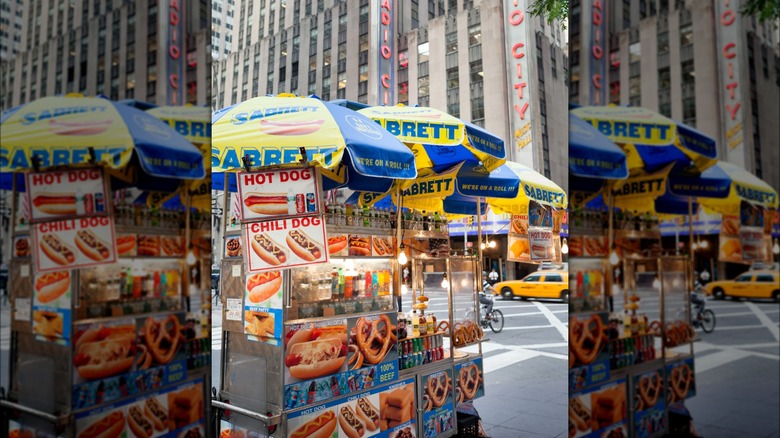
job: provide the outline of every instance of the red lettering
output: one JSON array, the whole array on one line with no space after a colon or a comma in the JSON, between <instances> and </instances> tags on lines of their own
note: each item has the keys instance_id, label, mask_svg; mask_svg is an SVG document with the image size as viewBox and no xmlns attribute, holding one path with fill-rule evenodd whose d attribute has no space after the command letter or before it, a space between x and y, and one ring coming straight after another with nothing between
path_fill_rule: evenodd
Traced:
<instances>
[{"instance_id":1,"label":"red lettering","mask_svg":"<svg viewBox=\"0 0 780 438\"><path fill-rule=\"evenodd\" d=\"M187 60L189 69L190 68L194 68L197 66L197 62L196 53L192 52L191 52L187 54Z\"/></svg>"},{"instance_id":2,"label":"red lettering","mask_svg":"<svg viewBox=\"0 0 780 438\"><path fill-rule=\"evenodd\" d=\"M390 89L390 78L388 74L383 74L381 78L382 87Z\"/></svg>"},{"instance_id":3,"label":"red lettering","mask_svg":"<svg viewBox=\"0 0 780 438\"><path fill-rule=\"evenodd\" d=\"M512 54L515 59L520 59L524 57L526 53L522 52L517 52L525 46L522 42L517 42L512 48Z\"/></svg>"},{"instance_id":4,"label":"red lettering","mask_svg":"<svg viewBox=\"0 0 780 438\"><path fill-rule=\"evenodd\" d=\"M723 49L723 53L725 58L727 59L731 59L736 57L736 53L733 52L733 49L735 49L736 45L734 42L730 42L725 45Z\"/></svg>"},{"instance_id":5,"label":"red lettering","mask_svg":"<svg viewBox=\"0 0 780 438\"><path fill-rule=\"evenodd\" d=\"M595 88L597 89L601 89L602 87L602 76L599 74L594 74L592 77L592 82Z\"/></svg>"},{"instance_id":6,"label":"red lettering","mask_svg":"<svg viewBox=\"0 0 780 438\"><path fill-rule=\"evenodd\" d=\"M515 10L510 13L510 23L514 26L516 26L522 23L524 19L524 15L522 11L518 10Z\"/></svg>"},{"instance_id":7,"label":"red lettering","mask_svg":"<svg viewBox=\"0 0 780 438\"><path fill-rule=\"evenodd\" d=\"M390 23L390 16L387 12L383 11L381 13L381 23L384 25L389 25Z\"/></svg>"},{"instance_id":8,"label":"red lettering","mask_svg":"<svg viewBox=\"0 0 780 438\"><path fill-rule=\"evenodd\" d=\"M381 8L388 10L386 11L391 11L389 0L383 0L381 4Z\"/></svg>"},{"instance_id":9,"label":"red lettering","mask_svg":"<svg viewBox=\"0 0 780 438\"><path fill-rule=\"evenodd\" d=\"M521 63L517 63L516 68L516 75L518 79L522 79L523 78L522 71L522 65Z\"/></svg>"},{"instance_id":10,"label":"red lettering","mask_svg":"<svg viewBox=\"0 0 780 438\"><path fill-rule=\"evenodd\" d=\"M514 105L514 108L520 117L521 120L524 120L524 115L529 105L527 102L522 106L524 107L520 108L518 105Z\"/></svg>"},{"instance_id":11,"label":"red lettering","mask_svg":"<svg viewBox=\"0 0 780 438\"><path fill-rule=\"evenodd\" d=\"M737 82L732 82L725 85L725 88L729 91L729 95L730 99L734 99L735 97L735 91L738 86Z\"/></svg>"},{"instance_id":12,"label":"red lettering","mask_svg":"<svg viewBox=\"0 0 780 438\"><path fill-rule=\"evenodd\" d=\"M52 185L61 183L61 177L62 177L61 173L57 172L58 173L49 173L33 174L32 181L33 185Z\"/></svg>"},{"instance_id":13,"label":"red lettering","mask_svg":"<svg viewBox=\"0 0 780 438\"><path fill-rule=\"evenodd\" d=\"M178 0L172 0L170 4L170 8L174 10L179 11L180 9L178 4Z\"/></svg>"},{"instance_id":14,"label":"red lettering","mask_svg":"<svg viewBox=\"0 0 780 438\"><path fill-rule=\"evenodd\" d=\"M179 76L176 74L173 74L169 75L169 83L173 89L178 89L179 85Z\"/></svg>"},{"instance_id":15,"label":"red lettering","mask_svg":"<svg viewBox=\"0 0 780 438\"><path fill-rule=\"evenodd\" d=\"M178 60L180 56L180 52L178 47L172 44L169 48L168 52L171 58L175 60Z\"/></svg>"},{"instance_id":16,"label":"red lettering","mask_svg":"<svg viewBox=\"0 0 780 438\"><path fill-rule=\"evenodd\" d=\"M594 9L592 16L592 20L594 25L596 26L600 26L602 22L602 17L600 12Z\"/></svg>"},{"instance_id":17,"label":"red lettering","mask_svg":"<svg viewBox=\"0 0 780 438\"><path fill-rule=\"evenodd\" d=\"M601 5L601 1L600 0L596 0L593 5L593 9L596 9L600 11L603 10Z\"/></svg>"},{"instance_id":18,"label":"red lettering","mask_svg":"<svg viewBox=\"0 0 780 438\"><path fill-rule=\"evenodd\" d=\"M391 49L386 45L382 45L381 50L382 57L389 60L391 58L392 54Z\"/></svg>"},{"instance_id":19,"label":"red lettering","mask_svg":"<svg viewBox=\"0 0 780 438\"><path fill-rule=\"evenodd\" d=\"M169 14L169 24L173 26L174 26L178 25L179 21L179 17L177 13L173 10L171 10Z\"/></svg>"},{"instance_id":20,"label":"red lettering","mask_svg":"<svg viewBox=\"0 0 780 438\"><path fill-rule=\"evenodd\" d=\"M524 82L522 83L514 84L514 88L518 91L518 97L519 99L523 99L523 87L524 89L527 85L528 84ZM522 120L522 115L521 118Z\"/></svg>"},{"instance_id":21,"label":"red lettering","mask_svg":"<svg viewBox=\"0 0 780 438\"><path fill-rule=\"evenodd\" d=\"M592 49L592 53L594 58L598 60L601 60L603 55L603 51L601 47L599 46L593 46Z\"/></svg>"},{"instance_id":22,"label":"red lettering","mask_svg":"<svg viewBox=\"0 0 780 438\"><path fill-rule=\"evenodd\" d=\"M725 10L721 16L721 24L725 26L729 26L735 22L736 18L735 13L731 10Z\"/></svg>"},{"instance_id":23,"label":"red lettering","mask_svg":"<svg viewBox=\"0 0 780 438\"><path fill-rule=\"evenodd\" d=\"M729 113L732 120L736 120L736 115L740 107L740 103L736 103L732 108L729 104L726 104L726 109Z\"/></svg>"},{"instance_id":24,"label":"red lettering","mask_svg":"<svg viewBox=\"0 0 780 438\"><path fill-rule=\"evenodd\" d=\"M400 94L407 94L408 90L408 83L404 82L405 83L401 83L400 86L399 90Z\"/></svg>"}]
</instances>

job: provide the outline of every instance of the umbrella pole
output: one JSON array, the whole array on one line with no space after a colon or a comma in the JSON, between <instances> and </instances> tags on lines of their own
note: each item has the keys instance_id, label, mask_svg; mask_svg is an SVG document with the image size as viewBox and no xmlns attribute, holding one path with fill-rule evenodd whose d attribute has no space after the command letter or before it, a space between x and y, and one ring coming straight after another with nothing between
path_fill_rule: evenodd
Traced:
<instances>
[{"instance_id":1,"label":"umbrella pole","mask_svg":"<svg viewBox=\"0 0 780 438\"><path fill-rule=\"evenodd\" d=\"M693 204L692 197L688 196L688 207L689 239L689 246L691 266L691 271L695 271L695 258L693 244L694 235L693 232L693 225L692 221L693 217ZM695 278L692 278L690 289L692 291L696 280Z\"/></svg>"},{"instance_id":2,"label":"umbrella pole","mask_svg":"<svg viewBox=\"0 0 780 438\"><path fill-rule=\"evenodd\" d=\"M190 228L191 226L190 198L189 191L185 187L185 247L188 255L192 249L191 244L192 246L191 232ZM192 266L187 265L187 275L185 285L186 288L187 312L190 312L190 305L191 281L192 271L191 273Z\"/></svg>"},{"instance_id":3,"label":"umbrella pole","mask_svg":"<svg viewBox=\"0 0 780 438\"><path fill-rule=\"evenodd\" d=\"M478 248L478 267L480 268L478 271L478 288L481 288L483 280L482 275L482 269L483 271L482 263L483 259L482 240L482 233L481 210L481 198L477 196L477 215L478 235L478 239L479 243Z\"/></svg>"},{"instance_id":4,"label":"umbrella pole","mask_svg":"<svg viewBox=\"0 0 780 438\"><path fill-rule=\"evenodd\" d=\"M614 198L611 192L612 184L608 182L606 186L607 205L608 207L608 257L611 257L612 251L615 251L614 226ZM606 290L604 296L608 301L609 304L613 303L614 297L613 298L614 271L615 267L608 261L607 263L609 275L606 276ZM610 312L614 311L611 305L608 308Z\"/></svg>"},{"instance_id":5,"label":"umbrella pole","mask_svg":"<svg viewBox=\"0 0 780 438\"><path fill-rule=\"evenodd\" d=\"M396 259L394 262L397 266L394 289L397 297L398 311L402 313L402 295L403 273L404 267L398 263L398 256L403 249L400 248L403 243L402 224L402 201L401 197L400 186L396 186L397 211L396 212L396 246ZM407 261L407 263L411 263L411 261Z\"/></svg>"}]
</instances>

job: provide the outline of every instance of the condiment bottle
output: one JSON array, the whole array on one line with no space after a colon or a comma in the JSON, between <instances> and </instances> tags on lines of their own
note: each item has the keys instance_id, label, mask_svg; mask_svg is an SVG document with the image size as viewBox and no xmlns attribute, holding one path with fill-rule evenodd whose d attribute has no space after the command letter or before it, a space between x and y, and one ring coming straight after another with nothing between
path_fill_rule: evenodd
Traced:
<instances>
[{"instance_id":1,"label":"condiment bottle","mask_svg":"<svg viewBox=\"0 0 780 438\"><path fill-rule=\"evenodd\" d=\"M427 334L431 334L435 333L435 329L434 318L433 314L429 314L426 319L427 327Z\"/></svg>"},{"instance_id":2,"label":"condiment bottle","mask_svg":"<svg viewBox=\"0 0 780 438\"><path fill-rule=\"evenodd\" d=\"M419 318L419 328L420 336L424 336L428 333L427 329L427 325L426 316L422 313Z\"/></svg>"},{"instance_id":3,"label":"condiment bottle","mask_svg":"<svg viewBox=\"0 0 780 438\"><path fill-rule=\"evenodd\" d=\"M412 320L412 337L419 337L420 335L419 318L416 310L413 311Z\"/></svg>"}]
</instances>

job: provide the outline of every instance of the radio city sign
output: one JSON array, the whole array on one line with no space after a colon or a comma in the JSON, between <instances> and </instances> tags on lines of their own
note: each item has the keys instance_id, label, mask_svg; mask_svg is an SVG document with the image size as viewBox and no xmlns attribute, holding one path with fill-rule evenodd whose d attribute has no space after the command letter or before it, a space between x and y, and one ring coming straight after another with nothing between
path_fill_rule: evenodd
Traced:
<instances>
[{"instance_id":1,"label":"radio city sign","mask_svg":"<svg viewBox=\"0 0 780 438\"><path fill-rule=\"evenodd\" d=\"M514 160L533 169L532 136L529 108L531 100L529 84L529 58L527 54L528 27L525 21L526 0L506 0L504 4L506 46L508 55L507 59L508 77L511 82L511 88L508 93L511 110L510 126L513 148Z\"/></svg>"},{"instance_id":2,"label":"radio city sign","mask_svg":"<svg viewBox=\"0 0 780 438\"><path fill-rule=\"evenodd\" d=\"M182 85L184 73L183 43L185 38L184 33L184 22L183 3L178 0L168 0L167 7L167 14L162 17L166 20L167 38L166 63L168 76L167 79L167 89L166 98L169 105L184 105L184 86Z\"/></svg>"},{"instance_id":3,"label":"radio city sign","mask_svg":"<svg viewBox=\"0 0 780 438\"><path fill-rule=\"evenodd\" d=\"M739 2L735 0L716 0L716 27L718 46L717 52L720 75L720 89L721 123L727 146L727 160L736 165L744 167L745 163L742 125L743 113L741 106L740 72L739 51L737 44L741 35L741 19L738 13Z\"/></svg>"},{"instance_id":4,"label":"radio city sign","mask_svg":"<svg viewBox=\"0 0 780 438\"><path fill-rule=\"evenodd\" d=\"M379 4L378 24L376 37L378 50L377 62L378 70L378 90L377 97L379 105L392 105L394 101L394 44L394 0L378 0Z\"/></svg>"},{"instance_id":5,"label":"radio city sign","mask_svg":"<svg viewBox=\"0 0 780 438\"><path fill-rule=\"evenodd\" d=\"M591 7L591 35L590 54L591 58L590 65L590 103L593 105L606 105L606 89L603 83L605 79L606 71L605 45L606 37L606 27L604 5L601 0L595 0Z\"/></svg>"}]
</instances>

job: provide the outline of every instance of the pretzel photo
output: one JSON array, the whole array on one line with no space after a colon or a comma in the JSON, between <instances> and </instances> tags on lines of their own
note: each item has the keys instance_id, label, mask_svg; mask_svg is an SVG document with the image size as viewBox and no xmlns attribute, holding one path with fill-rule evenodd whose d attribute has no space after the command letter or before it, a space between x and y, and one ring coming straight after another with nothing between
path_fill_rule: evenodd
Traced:
<instances>
[{"instance_id":1,"label":"pretzel photo","mask_svg":"<svg viewBox=\"0 0 780 438\"><path fill-rule=\"evenodd\" d=\"M359 318L356 323L351 332L351 339L348 362L350 369L357 369L361 367L365 364L374 365L381 363L396 344L397 340L396 335L396 328L386 314L381 314L377 319L370 321L363 317Z\"/></svg>"},{"instance_id":2,"label":"pretzel photo","mask_svg":"<svg viewBox=\"0 0 780 438\"><path fill-rule=\"evenodd\" d=\"M446 373L442 373L439 377L429 376L426 383L426 395L429 399L433 408L441 407L445 402L451 388L452 381Z\"/></svg>"},{"instance_id":3,"label":"pretzel photo","mask_svg":"<svg viewBox=\"0 0 780 438\"><path fill-rule=\"evenodd\" d=\"M601 351L603 345L607 339L604 329L604 323L599 315L594 314L586 321L582 321L576 318L570 318L570 342L569 340L570 351L575 357L580 364L587 365L594 361Z\"/></svg>"},{"instance_id":4,"label":"pretzel photo","mask_svg":"<svg viewBox=\"0 0 780 438\"><path fill-rule=\"evenodd\" d=\"M681 401L686 398L691 386L693 379L693 372L687 364L683 364L680 366L672 369L669 379L670 389L673 394L672 401Z\"/></svg>"},{"instance_id":5,"label":"pretzel photo","mask_svg":"<svg viewBox=\"0 0 780 438\"><path fill-rule=\"evenodd\" d=\"M147 318L144 324L142 337L151 356L159 364L166 364L172 360L178 351L185 337L181 334L181 323L176 315L170 315L161 322L152 317Z\"/></svg>"},{"instance_id":6,"label":"pretzel photo","mask_svg":"<svg viewBox=\"0 0 780 438\"><path fill-rule=\"evenodd\" d=\"M461 393L463 400L472 400L476 395L480 386L483 382L483 378L478 366L475 364L465 366L460 369L458 377L458 385L457 390Z\"/></svg>"},{"instance_id":7,"label":"pretzel photo","mask_svg":"<svg viewBox=\"0 0 780 438\"><path fill-rule=\"evenodd\" d=\"M135 365L137 370L143 370L148 368L151 366L153 358L148 348L144 345L138 345L137 352L138 350L138 355L136 359Z\"/></svg>"},{"instance_id":8,"label":"pretzel photo","mask_svg":"<svg viewBox=\"0 0 780 438\"><path fill-rule=\"evenodd\" d=\"M663 382L661 375L657 372L653 373L655 374L642 376L639 381L638 389L638 393L645 409L653 407L656 403L662 390Z\"/></svg>"}]
</instances>

